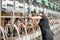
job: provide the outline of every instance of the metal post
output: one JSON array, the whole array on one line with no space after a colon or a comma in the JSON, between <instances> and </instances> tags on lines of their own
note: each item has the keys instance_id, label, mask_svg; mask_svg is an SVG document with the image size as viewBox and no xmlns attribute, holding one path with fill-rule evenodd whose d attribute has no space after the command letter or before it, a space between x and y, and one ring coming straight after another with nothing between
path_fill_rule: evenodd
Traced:
<instances>
[{"instance_id":1,"label":"metal post","mask_svg":"<svg viewBox=\"0 0 60 40\"><path fill-rule=\"evenodd\" d=\"M2 4L2 0L0 0L0 27L1 25L1 12Z\"/></svg>"},{"instance_id":2,"label":"metal post","mask_svg":"<svg viewBox=\"0 0 60 40\"><path fill-rule=\"evenodd\" d=\"M0 26L0 30L2 31L3 39L6 40L5 36L3 27Z\"/></svg>"},{"instance_id":3,"label":"metal post","mask_svg":"<svg viewBox=\"0 0 60 40\"><path fill-rule=\"evenodd\" d=\"M30 6L31 8L30 4L31 6L31 0L28 0L28 13L30 18L31 16L31 11Z\"/></svg>"},{"instance_id":4,"label":"metal post","mask_svg":"<svg viewBox=\"0 0 60 40\"><path fill-rule=\"evenodd\" d=\"M15 0L12 1L14 1L13 10L13 16L12 21L13 19L12 23L13 25L14 21L14 17L15 7Z\"/></svg>"},{"instance_id":5,"label":"metal post","mask_svg":"<svg viewBox=\"0 0 60 40\"><path fill-rule=\"evenodd\" d=\"M23 8L23 14L25 14L25 0L23 0L24 7Z\"/></svg>"},{"instance_id":6,"label":"metal post","mask_svg":"<svg viewBox=\"0 0 60 40\"><path fill-rule=\"evenodd\" d=\"M0 27L1 25L1 0L0 1ZM1 35L1 30L0 33Z\"/></svg>"},{"instance_id":7,"label":"metal post","mask_svg":"<svg viewBox=\"0 0 60 40\"><path fill-rule=\"evenodd\" d=\"M14 14L15 4L15 0L13 0L13 8L12 11L13 9L12 13L11 22L11 24L14 24ZM11 35L12 40L13 40L13 36L12 36ZM11 25L11 27L12 27L12 26ZM12 34L13 35L13 32Z\"/></svg>"},{"instance_id":8,"label":"metal post","mask_svg":"<svg viewBox=\"0 0 60 40\"><path fill-rule=\"evenodd\" d=\"M12 25L14 25L13 28L14 26L17 32L18 36L19 39L17 40L20 40L20 35L18 27L14 24Z\"/></svg>"}]
</instances>

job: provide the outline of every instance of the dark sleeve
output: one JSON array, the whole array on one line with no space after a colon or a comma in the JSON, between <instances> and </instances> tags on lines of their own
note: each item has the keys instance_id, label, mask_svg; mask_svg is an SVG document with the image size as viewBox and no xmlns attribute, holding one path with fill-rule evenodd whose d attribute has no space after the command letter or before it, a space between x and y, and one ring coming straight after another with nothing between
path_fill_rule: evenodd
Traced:
<instances>
[{"instance_id":1,"label":"dark sleeve","mask_svg":"<svg viewBox=\"0 0 60 40\"><path fill-rule=\"evenodd\" d=\"M41 22L44 20L44 16L43 14L42 19L41 18L38 24L40 27Z\"/></svg>"},{"instance_id":2,"label":"dark sleeve","mask_svg":"<svg viewBox=\"0 0 60 40\"><path fill-rule=\"evenodd\" d=\"M44 15L43 15L41 20L40 20L38 25L43 25L45 22L45 24L49 24L49 22L48 18Z\"/></svg>"}]
</instances>

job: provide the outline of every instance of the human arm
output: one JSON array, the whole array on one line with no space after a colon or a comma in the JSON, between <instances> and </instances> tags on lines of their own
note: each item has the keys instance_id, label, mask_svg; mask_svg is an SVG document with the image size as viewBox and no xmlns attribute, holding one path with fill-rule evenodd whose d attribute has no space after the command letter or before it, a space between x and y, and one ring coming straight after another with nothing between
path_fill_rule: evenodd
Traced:
<instances>
[{"instance_id":1,"label":"human arm","mask_svg":"<svg viewBox=\"0 0 60 40\"><path fill-rule=\"evenodd\" d=\"M33 20L42 19L42 17L40 16L34 16L30 18Z\"/></svg>"}]
</instances>

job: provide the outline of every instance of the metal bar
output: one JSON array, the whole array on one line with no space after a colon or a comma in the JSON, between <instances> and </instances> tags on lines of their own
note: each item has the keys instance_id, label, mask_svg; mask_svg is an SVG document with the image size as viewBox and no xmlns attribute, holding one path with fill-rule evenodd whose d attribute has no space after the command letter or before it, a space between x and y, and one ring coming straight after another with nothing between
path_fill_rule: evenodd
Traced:
<instances>
[{"instance_id":1,"label":"metal bar","mask_svg":"<svg viewBox=\"0 0 60 40\"><path fill-rule=\"evenodd\" d=\"M13 20L12 23L14 23L14 19L15 7L15 0L13 0L14 2L14 3L13 7L14 5L13 10L13 18L12 16Z\"/></svg>"},{"instance_id":2,"label":"metal bar","mask_svg":"<svg viewBox=\"0 0 60 40\"><path fill-rule=\"evenodd\" d=\"M2 4L2 0L0 0L0 27L1 25L1 12Z\"/></svg>"},{"instance_id":3,"label":"metal bar","mask_svg":"<svg viewBox=\"0 0 60 40\"><path fill-rule=\"evenodd\" d=\"M27 17L19 16L14 16L14 18L20 18L31 19L31 17ZM13 16L0 16L2 18L13 18Z\"/></svg>"},{"instance_id":4,"label":"metal bar","mask_svg":"<svg viewBox=\"0 0 60 40\"><path fill-rule=\"evenodd\" d=\"M20 40L20 35L18 27L14 24L13 28L14 26L17 31L19 40Z\"/></svg>"},{"instance_id":5,"label":"metal bar","mask_svg":"<svg viewBox=\"0 0 60 40\"><path fill-rule=\"evenodd\" d=\"M6 40L5 37L4 33L4 29L0 26L0 29L2 32L4 40Z\"/></svg>"},{"instance_id":6,"label":"metal bar","mask_svg":"<svg viewBox=\"0 0 60 40\"><path fill-rule=\"evenodd\" d=\"M27 29L25 25L22 23L25 30L26 35L26 39L24 40L27 40L28 39L27 34L28 36L27 31Z\"/></svg>"}]
</instances>

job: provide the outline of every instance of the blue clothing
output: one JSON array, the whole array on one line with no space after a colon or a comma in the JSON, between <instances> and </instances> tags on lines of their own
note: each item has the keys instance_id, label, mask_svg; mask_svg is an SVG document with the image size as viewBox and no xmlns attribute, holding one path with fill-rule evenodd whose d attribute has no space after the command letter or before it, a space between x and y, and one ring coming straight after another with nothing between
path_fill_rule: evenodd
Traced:
<instances>
[{"instance_id":1,"label":"blue clothing","mask_svg":"<svg viewBox=\"0 0 60 40\"><path fill-rule=\"evenodd\" d=\"M42 39L45 40L53 40L53 35L51 30L50 29L49 22L48 18L44 15L43 14L42 18L39 23L41 29L42 35Z\"/></svg>"}]
</instances>

